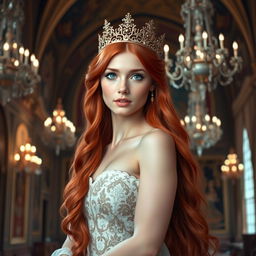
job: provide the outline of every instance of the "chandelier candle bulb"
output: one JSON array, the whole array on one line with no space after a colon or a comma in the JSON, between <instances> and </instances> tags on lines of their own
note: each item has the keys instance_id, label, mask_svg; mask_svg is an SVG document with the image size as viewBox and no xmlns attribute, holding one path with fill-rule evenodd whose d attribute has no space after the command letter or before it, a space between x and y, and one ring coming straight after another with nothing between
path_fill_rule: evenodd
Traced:
<instances>
[{"instance_id":1,"label":"chandelier candle bulb","mask_svg":"<svg viewBox=\"0 0 256 256\"><path fill-rule=\"evenodd\" d=\"M35 146L31 146L31 150L34 154L36 151L36 147Z\"/></svg>"},{"instance_id":2,"label":"chandelier candle bulb","mask_svg":"<svg viewBox=\"0 0 256 256\"><path fill-rule=\"evenodd\" d=\"M192 116L191 120L193 121L191 122L196 122L197 120L196 116Z\"/></svg>"},{"instance_id":3,"label":"chandelier candle bulb","mask_svg":"<svg viewBox=\"0 0 256 256\"><path fill-rule=\"evenodd\" d=\"M222 34L219 35L220 48L223 49L224 49L224 35Z\"/></svg>"},{"instance_id":4,"label":"chandelier candle bulb","mask_svg":"<svg viewBox=\"0 0 256 256\"><path fill-rule=\"evenodd\" d=\"M234 57L236 57L238 56L238 43L235 41L234 40L232 47L233 45Z\"/></svg>"},{"instance_id":5,"label":"chandelier candle bulb","mask_svg":"<svg viewBox=\"0 0 256 256\"><path fill-rule=\"evenodd\" d=\"M203 40L204 48L207 48L207 41L208 35L206 31L205 30L202 34Z\"/></svg>"},{"instance_id":6,"label":"chandelier candle bulb","mask_svg":"<svg viewBox=\"0 0 256 256\"><path fill-rule=\"evenodd\" d=\"M10 56L10 50L9 52L10 48L9 43L7 42L5 42L3 46L4 53L4 57L9 58Z\"/></svg>"},{"instance_id":7,"label":"chandelier candle bulb","mask_svg":"<svg viewBox=\"0 0 256 256\"><path fill-rule=\"evenodd\" d=\"M31 147L31 144L29 143L28 142L25 146L26 151L30 151Z\"/></svg>"},{"instance_id":8,"label":"chandelier candle bulb","mask_svg":"<svg viewBox=\"0 0 256 256\"><path fill-rule=\"evenodd\" d=\"M207 115L205 115L205 119L208 123L210 121L210 117L207 113Z\"/></svg>"},{"instance_id":9,"label":"chandelier candle bulb","mask_svg":"<svg viewBox=\"0 0 256 256\"><path fill-rule=\"evenodd\" d=\"M17 152L14 156L14 160L17 161L21 160L20 159L20 156Z\"/></svg>"},{"instance_id":10,"label":"chandelier candle bulb","mask_svg":"<svg viewBox=\"0 0 256 256\"><path fill-rule=\"evenodd\" d=\"M219 65L221 62L221 56L219 54L215 54L217 55L215 56Z\"/></svg>"},{"instance_id":11,"label":"chandelier candle bulb","mask_svg":"<svg viewBox=\"0 0 256 256\"><path fill-rule=\"evenodd\" d=\"M34 71L37 75L39 67L39 62L36 58L33 63L34 69Z\"/></svg>"},{"instance_id":12,"label":"chandelier candle bulb","mask_svg":"<svg viewBox=\"0 0 256 256\"><path fill-rule=\"evenodd\" d=\"M185 122L188 123L190 122L190 120L189 116L185 116Z\"/></svg>"},{"instance_id":13,"label":"chandelier candle bulb","mask_svg":"<svg viewBox=\"0 0 256 256\"><path fill-rule=\"evenodd\" d=\"M180 43L180 49L183 49L184 47L184 38L183 34L180 34L178 39Z\"/></svg>"},{"instance_id":14,"label":"chandelier candle bulb","mask_svg":"<svg viewBox=\"0 0 256 256\"><path fill-rule=\"evenodd\" d=\"M20 58L20 63L23 63L24 50L25 51L23 47L20 47L19 50L20 57L19 60Z\"/></svg>"},{"instance_id":15,"label":"chandelier candle bulb","mask_svg":"<svg viewBox=\"0 0 256 256\"><path fill-rule=\"evenodd\" d=\"M28 65L29 55L29 51L27 48L24 52L25 59L24 64L27 65Z\"/></svg>"},{"instance_id":16,"label":"chandelier candle bulb","mask_svg":"<svg viewBox=\"0 0 256 256\"><path fill-rule=\"evenodd\" d=\"M166 63L168 61L168 57L169 47L166 43L164 46L164 59Z\"/></svg>"},{"instance_id":17,"label":"chandelier candle bulb","mask_svg":"<svg viewBox=\"0 0 256 256\"><path fill-rule=\"evenodd\" d=\"M19 61L17 60L14 61L14 66L17 67L19 66Z\"/></svg>"},{"instance_id":18,"label":"chandelier candle bulb","mask_svg":"<svg viewBox=\"0 0 256 256\"><path fill-rule=\"evenodd\" d=\"M17 50L18 46L16 42L15 41L12 45L13 53L13 55L16 59L18 56Z\"/></svg>"},{"instance_id":19,"label":"chandelier candle bulb","mask_svg":"<svg viewBox=\"0 0 256 256\"><path fill-rule=\"evenodd\" d=\"M238 169L241 171L243 171L244 167L243 164L240 163L238 166Z\"/></svg>"},{"instance_id":20,"label":"chandelier candle bulb","mask_svg":"<svg viewBox=\"0 0 256 256\"><path fill-rule=\"evenodd\" d=\"M36 61L34 60L36 59L34 54L33 53L30 57L30 61L32 62Z\"/></svg>"},{"instance_id":21,"label":"chandelier candle bulb","mask_svg":"<svg viewBox=\"0 0 256 256\"><path fill-rule=\"evenodd\" d=\"M51 131L54 132L56 131L56 127L55 126L51 126Z\"/></svg>"}]
</instances>

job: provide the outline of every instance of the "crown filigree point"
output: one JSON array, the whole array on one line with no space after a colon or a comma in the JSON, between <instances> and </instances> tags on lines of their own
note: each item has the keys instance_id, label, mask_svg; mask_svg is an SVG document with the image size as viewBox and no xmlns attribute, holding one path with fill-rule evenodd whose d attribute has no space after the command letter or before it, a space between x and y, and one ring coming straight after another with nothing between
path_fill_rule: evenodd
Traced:
<instances>
[{"instance_id":1,"label":"crown filigree point","mask_svg":"<svg viewBox=\"0 0 256 256\"><path fill-rule=\"evenodd\" d=\"M159 57L162 57L164 41L164 35L157 37L155 33L155 26L153 20L150 20L147 24L139 30L134 23L134 20L130 14L131 13L127 13L124 19L122 19L123 23L121 23L115 30L106 19L103 27L103 31L102 35L98 35L99 37L99 44L98 48L99 52L106 46L113 43L122 42L127 42L136 43L144 46L156 52Z\"/></svg>"}]
</instances>

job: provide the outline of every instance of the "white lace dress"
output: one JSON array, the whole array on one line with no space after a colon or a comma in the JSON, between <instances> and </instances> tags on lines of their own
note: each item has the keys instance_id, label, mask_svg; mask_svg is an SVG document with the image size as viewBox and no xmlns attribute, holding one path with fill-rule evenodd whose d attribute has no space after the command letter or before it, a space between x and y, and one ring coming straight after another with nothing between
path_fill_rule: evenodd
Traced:
<instances>
[{"instance_id":1,"label":"white lace dress","mask_svg":"<svg viewBox=\"0 0 256 256\"><path fill-rule=\"evenodd\" d=\"M85 205L84 212L88 222L88 226L91 238L87 251L87 256L100 256L119 243L133 235L134 227L134 216L137 196L139 183L140 180L124 171L116 170L106 170L99 175L97 177L94 182L90 177L89 184L89 190L85 200ZM159 256L170 256L169 251L164 243L158 255ZM56 256L61 255L61 248L51 255Z\"/></svg>"}]
</instances>

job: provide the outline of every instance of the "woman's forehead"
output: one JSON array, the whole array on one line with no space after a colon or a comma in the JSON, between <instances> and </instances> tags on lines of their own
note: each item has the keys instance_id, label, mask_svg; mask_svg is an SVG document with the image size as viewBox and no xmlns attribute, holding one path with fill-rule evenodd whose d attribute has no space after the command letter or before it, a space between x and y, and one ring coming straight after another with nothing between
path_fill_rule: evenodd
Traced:
<instances>
[{"instance_id":1,"label":"woman's forehead","mask_svg":"<svg viewBox=\"0 0 256 256\"><path fill-rule=\"evenodd\" d=\"M131 70L136 69L134 70L140 69L145 70L145 68L140 61L138 57L134 54L128 51L124 52L123 52L116 55L112 58L107 67L107 69L127 70Z\"/></svg>"}]
</instances>

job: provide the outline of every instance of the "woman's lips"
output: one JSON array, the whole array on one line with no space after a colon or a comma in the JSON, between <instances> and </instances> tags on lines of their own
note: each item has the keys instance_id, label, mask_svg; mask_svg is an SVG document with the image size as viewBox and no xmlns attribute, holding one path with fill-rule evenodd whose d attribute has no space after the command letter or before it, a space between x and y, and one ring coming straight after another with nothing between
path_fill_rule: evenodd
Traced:
<instances>
[{"instance_id":1,"label":"woman's lips","mask_svg":"<svg viewBox=\"0 0 256 256\"><path fill-rule=\"evenodd\" d=\"M118 99L113 101L120 107L124 107L128 106L131 102L130 100L126 99Z\"/></svg>"}]
</instances>

